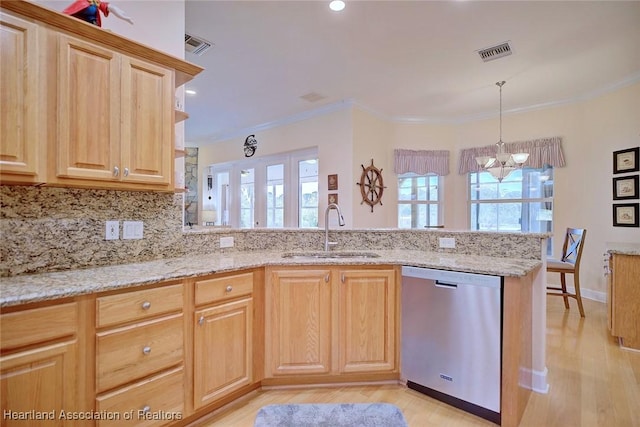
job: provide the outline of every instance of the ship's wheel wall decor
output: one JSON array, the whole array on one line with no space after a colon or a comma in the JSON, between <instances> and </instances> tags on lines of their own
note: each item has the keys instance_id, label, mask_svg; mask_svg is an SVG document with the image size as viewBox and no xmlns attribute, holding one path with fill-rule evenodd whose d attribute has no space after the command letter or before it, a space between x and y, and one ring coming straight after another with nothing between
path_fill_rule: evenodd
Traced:
<instances>
[{"instance_id":1,"label":"ship's wheel wall decor","mask_svg":"<svg viewBox=\"0 0 640 427\"><path fill-rule=\"evenodd\" d=\"M363 171L359 182L355 184L360 185L360 189L362 198L361 204L365 203L371 207L371 213L376 204L382 205L381 199L382 197L384 188L386 188L383 183L382 170L375 167L373 159L371 159L371 165L367 167L361 165Z\"/></svg>"}]
</instances>

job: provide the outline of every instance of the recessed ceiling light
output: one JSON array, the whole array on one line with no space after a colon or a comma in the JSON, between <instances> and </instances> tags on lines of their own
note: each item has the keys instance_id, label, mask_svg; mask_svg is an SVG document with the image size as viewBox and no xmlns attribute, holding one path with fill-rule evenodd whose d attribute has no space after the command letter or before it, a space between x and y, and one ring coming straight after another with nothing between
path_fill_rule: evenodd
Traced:
<instances>
[{"instance_id":1,"label":"recessed ceiling light","mask_svg":"<svg viewBox=\"0 0 640 427\"><path fill-rule=\"evenodd\" d=\"M342 11L345 7L345 2L341 0L334 0L332 1L331 1L329 6L331 10L336 11Z\"/></svg>"},{"instance_id":2,"label":"recessed ceiling light","mask_svg":"<svg viewBox=\"0 0 640 427\"><path fill-rule=\"evenodd\" d=\"M187 95L196 95L197 92L195 90L191 89L186 89L185 92Z\"/></svg>"}]
</instances>

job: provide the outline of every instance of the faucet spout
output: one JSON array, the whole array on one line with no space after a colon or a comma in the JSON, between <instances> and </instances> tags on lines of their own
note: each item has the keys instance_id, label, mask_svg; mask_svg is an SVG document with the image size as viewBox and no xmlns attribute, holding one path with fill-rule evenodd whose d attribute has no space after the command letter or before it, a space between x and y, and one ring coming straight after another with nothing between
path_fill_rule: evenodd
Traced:
<instances>
[{"instance_id":1,"label":"faucet spout","mask_svg":"<svg viewBox=\"0 0 640 427\"><path fill-rule=\"evenodd\" d=\"M328 219L330 210L334 209L337 211L338 219L339 226L344 226L345 222L339 206L335 203L330 203L327 207L325 211L325 239L324 250L329 252L329 248L337 244L337 242L330 242L328 233L329 229L329 223Z\"/></svg>"}]
</instances>

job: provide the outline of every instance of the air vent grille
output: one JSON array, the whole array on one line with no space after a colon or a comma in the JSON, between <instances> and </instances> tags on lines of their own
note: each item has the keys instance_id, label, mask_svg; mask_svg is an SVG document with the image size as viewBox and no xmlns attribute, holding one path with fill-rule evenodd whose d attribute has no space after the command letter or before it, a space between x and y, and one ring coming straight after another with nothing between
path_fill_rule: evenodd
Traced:
<instances>
[{"instance_id":1,"label":"air vent grille","mask_svg":"<svg viewBox=\"0 0 640 427\"><path fill-rule=\"evenodd\" d=\"M185 51L189 52L199 56L203 54L210 48L214 45L210 42L202 38L198 37L185 33Z\"/></svg>"},{"instance_id":2,"label":"air vent grille","mask_svg":"<svg viewBox=\"0 0 640 427\"><path fill-rule=\"evenodd\" d=\"M505 42L498 45L483 49L477 51L484 62L486 62L504 57L512 54L512 50L509 42Z\"/></svg>"}]
</instances>

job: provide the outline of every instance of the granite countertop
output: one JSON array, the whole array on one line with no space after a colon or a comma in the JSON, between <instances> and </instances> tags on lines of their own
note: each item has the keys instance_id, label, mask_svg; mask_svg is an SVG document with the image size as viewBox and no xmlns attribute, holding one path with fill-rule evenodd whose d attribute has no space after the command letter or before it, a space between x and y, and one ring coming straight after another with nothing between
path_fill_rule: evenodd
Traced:
<instances>
[{"instance_id":1,"label":"granite countertop","mask_svg":"<svg viewBox=\"0 0 640 427\"><path fill-rule=\"evenodd\" d=\"M622 243L608 242L606 243L607 253L611 254L634 255L640 255L640 244L626 243Z\"/></svg>"},{"instance_id":2,"label":"granite countertop","mask_svg":"<svg viewBox=\"0 0 640 427\"><path fill-rule=\"evenodd\" d=\"M150 284L163 281L266 266L325 265L406 265L501 276L522 277L542 264L540 260L489 257L485 256L404 250L370 251L366 253L374 253L380 256L373 258L283 258L284 251L233 252L184 257L137 263L10 277L0 278L0 307L5 307L34 302L75 296Z\"/></svg>"}]
</instances>

